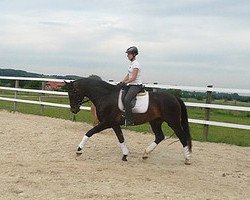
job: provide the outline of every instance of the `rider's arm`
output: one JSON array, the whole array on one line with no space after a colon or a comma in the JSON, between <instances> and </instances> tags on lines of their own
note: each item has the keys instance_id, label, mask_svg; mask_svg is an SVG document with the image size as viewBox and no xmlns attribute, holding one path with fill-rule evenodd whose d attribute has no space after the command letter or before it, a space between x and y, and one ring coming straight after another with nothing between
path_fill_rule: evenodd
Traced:
<instances>
[{"instance_id":1,"label":"rider's arm","mask_svg":"<svg viewBox=\"0 0 250 200\"><path fill-rule=\"evenodd\" d=\"M129 74L127 74L124 78L122 82L125 83L129 78Z\"/></svg>"},{"instance_id":2,"label":"rider's arm","mask_svg":"<svg viewBox=\"0 0 250 200\"><path fill-rule=\"evenodd\" d=\"M132 77L127 79L124 83L126 83L126 84L134 81L137 77L139 69L138 68L134 68L132 73ZM128 75L127 74L127 76L128 76Z\"/></svg>"}]
</instances>

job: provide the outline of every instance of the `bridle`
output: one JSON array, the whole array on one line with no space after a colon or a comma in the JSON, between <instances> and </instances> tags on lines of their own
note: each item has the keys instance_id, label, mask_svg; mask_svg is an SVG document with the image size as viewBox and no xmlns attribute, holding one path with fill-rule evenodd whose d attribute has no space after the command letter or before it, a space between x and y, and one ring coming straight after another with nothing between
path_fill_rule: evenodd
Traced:
<instances>
[{"instance_id":1,"label":"bridle","mask_svg":"<svg viewBox=\"0 0 250 200\"><path fill-rule=\"evenodd\" d=\"M85 98L84 96L83 100L79 101L80 103L80 105L84 103L86 103L90 101L90 99L89 98Z\"/></svg>"},{"instance_id":2,"label":"bridle","mask_svg":"<svg viewBox=\"0 0 250 200\"><path fill-rule=\"evenodd\" d=\"M77 105L80 106L84 103L86 103L90 101L90 99L88 98L83 97L82 101L81 99L80 101L80 97L77 101ZM74 89L73 92L75 95L76 96L81 96L77 94L80 94L77 92L78 91Z\"/></svg>"}]
</instances>

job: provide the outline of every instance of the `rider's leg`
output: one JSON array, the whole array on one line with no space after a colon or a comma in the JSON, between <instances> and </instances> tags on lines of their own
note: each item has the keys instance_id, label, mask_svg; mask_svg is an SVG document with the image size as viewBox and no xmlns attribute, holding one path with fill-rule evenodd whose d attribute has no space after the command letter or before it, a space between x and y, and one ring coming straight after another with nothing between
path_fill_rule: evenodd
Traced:
<instances>
[{"instance_id":1,"label":"rider's leg","mask_svg":"<svg viewBox=\"0 0 250 200\"><path fill-rule=\"evenodd\" d=\"M134 124L132 112L132 107L131 103L132 99L136 97L136 95L140 92L142 88L141 85L130 85L126 95L124 99L125 113L126 122L126 126L128 125L132 125Z\"/></svg>"}]
</instances>

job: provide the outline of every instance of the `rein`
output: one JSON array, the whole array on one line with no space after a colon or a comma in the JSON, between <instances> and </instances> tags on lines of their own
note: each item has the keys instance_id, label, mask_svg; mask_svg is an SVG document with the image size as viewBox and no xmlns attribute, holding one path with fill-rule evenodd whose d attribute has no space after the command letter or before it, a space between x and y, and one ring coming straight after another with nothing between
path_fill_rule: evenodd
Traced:
<instances>
[{"instance_id":1,"label":"rein","mask_svg":"<svg viewBox=\"0 0 250 200\"><path fill-rule=\"evenodd\" d=\"M86 100L84 96L83 100L79 101L78 100L78 105L81 106L81 105L90 101L89 97L88 99L87 97Z\"/></svg>"},{"instance_id":2,"label":"rein","mask_svg":"<svg viewBox=\"0 0 250 200\"><path fill-rule=\"evenodd\" d=\"M79 101L80 106L81 105L90 101L92 101L88 98L86 98L84 97L82 101Z\"/></svg>"},{"instance_id":3,"label":"rein","mask_svg":"<svg viewBox=\"0 0 250 200\"><path fill-rule=\"evenodd\" d=\"M81 104L89 102L91 100L89 98L85 99L85 96L84 98L81 102Z\"/></svg>"}]
</instances>

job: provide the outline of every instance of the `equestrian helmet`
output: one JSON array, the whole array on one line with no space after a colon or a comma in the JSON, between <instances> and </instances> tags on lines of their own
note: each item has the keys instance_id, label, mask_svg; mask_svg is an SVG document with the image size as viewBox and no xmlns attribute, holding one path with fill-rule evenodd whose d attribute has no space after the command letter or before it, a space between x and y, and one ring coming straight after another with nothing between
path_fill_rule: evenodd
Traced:
<instances>
[{"instance_id":1,"label":"equestrian helmet","mask_svg":"<svg viewBox=\"0 0 250 200\"><path fill-rule=\"evenodd\" d=\"M126 53L130 53L136 55L138 55L138 51L137 47L133 46L131 47L129 47L126 51Z\"/></svg>"}]
</instances>

